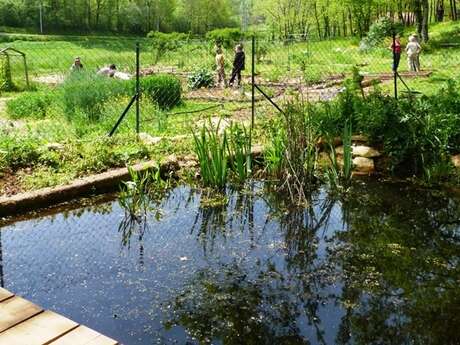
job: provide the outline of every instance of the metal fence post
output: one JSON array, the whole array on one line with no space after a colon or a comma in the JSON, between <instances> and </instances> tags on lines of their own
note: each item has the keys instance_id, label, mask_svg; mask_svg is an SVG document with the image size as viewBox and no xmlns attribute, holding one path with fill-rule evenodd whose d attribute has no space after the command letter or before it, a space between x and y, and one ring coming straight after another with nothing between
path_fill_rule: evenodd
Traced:
<instances>
[{"instance_id":1,"label":"metal fence post","mask_svg":"<svg viewBox=\"0 0 460 345\"><path fill-rule=\"evenodd\" d=\"M397 82L398 74L397 67L396 60L397 62L396 51L396 33L394 30L393 35L393 64L394 82L394 96L397 101L398 97Z\"/></svg>"},{"instance_id":2,"label":"metal fence post","mask_svg":"<svg viewBox=\"0 0 460 345\"><path fill-rule=\"evenodd\" d=\"M139 134L140 130L140 45L138 41L136 44L136 133Z\"/></svg>"},{"instance_id":3,"label":"metal fence post","mask_svg":"<svg viewBox=\"0 0 460 345\"><path fill-rule=\"evenodd\" d=\"M251 100L252 104L251 125L251 129L255 128L254 127L255 117L255 59L256 50L255 43L256 45L255 35L253 35L252 38L252 60L251 81Z\"/></svg>"}]
</instances>

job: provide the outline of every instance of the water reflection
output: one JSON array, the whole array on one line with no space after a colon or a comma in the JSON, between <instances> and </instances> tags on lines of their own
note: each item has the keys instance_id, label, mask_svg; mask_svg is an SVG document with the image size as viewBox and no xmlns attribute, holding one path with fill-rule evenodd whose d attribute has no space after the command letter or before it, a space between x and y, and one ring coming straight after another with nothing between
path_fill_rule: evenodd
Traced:
<instances>
[{"instance_id":1,"label":"water reflection","mask_svg":"<svg viewBox=\"0 0 460 345\"><path fill-rule=\"evenodd\" d=\"M459 260L460 256L460 202L434 193L423 193L402 187L400 192L406 196L397 200L390 199L387 191L380 190L376 197L362 186L356 192L363 197L349 200L351 211L349 231L337 234L334 239L336 246L330 252L329 259L337 268L342 270L342 279L345 283L343 291L339 298L341 305L350 306L346 322L356 343L380 344L460 344L460 336L458 329L460 322L460 291L458 287L460 280Z\"/></svg>"},{"instance_id":2,"label":"water reflection","mask_svg":"<svg viewBox=\"0 0 460 345\"><path fill-rule=\"evenodd\" d=\"M356 183L346 199L336 200L320 189L311 195L306 208L294 207L267 183L257 182L242 189L227 188L225 198L218 197L187 187L175 188L163 199L151 204L158 212L149 214L144 224L120 223L125 213L116 202L103 204L94 211L88 208L10 226L0 232L6 288L80 322L92 325L98 330L126 344L142 345L161 344L344 344L459 344L460 296L460 201L441 193L414 189L401 185Z\"/></svg>"},{"instance_id":3,"label":"water reflection","mask_svg":"<svg viewBox=\"0 0 460 345\"><path fill-rule=\"evenodd\" d=\"M204 343L241 344L241 338L247 344L459 344L460 306L460 267L460 202L437 193L415 191L402 186L389 189L356 184L351 197L340 202L320 195L313 196L308 207L304 209L290 208L266 190L264 196L267 211L263 225L276 218L283 241L278 252L284 260L277 255L263 259L247 256L223 265L214 266L198 271L172 302L174 312L167 325L182 325L195 338ZM254 199L239 195L231 205L201 210L197 218L201 219L200 236L205 252L207 241L215 242L216 234L240 229L250 218L254 224ZM328 312L338 314L336 327L331 328ZM250 236L251 248L257 245L254 236ZM235 208L241 211L238 218L233 217ZM335 335L332 342L327 333ZM232 230L227 229L230 222Z\"/></svg>"}]
</instances>

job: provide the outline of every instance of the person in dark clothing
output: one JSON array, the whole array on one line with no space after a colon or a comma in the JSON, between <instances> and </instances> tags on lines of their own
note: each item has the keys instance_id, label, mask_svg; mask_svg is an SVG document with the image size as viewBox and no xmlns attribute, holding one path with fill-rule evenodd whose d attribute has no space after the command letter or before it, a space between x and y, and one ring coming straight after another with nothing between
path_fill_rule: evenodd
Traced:
<instances>
[{"instance_id":1,"label":"person in dark clothing","mask_svg":"<svg viewBox=\"0 0 460 345\"><path fill-rule=\"evenodd\" d=\"M397 34L394 41L389 48L393 51L393 66L392 68L394 72L397 72L399 67L401 56L402 47L401 45L400 36L398 35Z\"/></svg>"},{"instance_id":2,"label":"person in dark clothing","mask_svg":"<svg viewBox=\"0 0 460 345\"><path fill-rule=\"evenodd\" d=\"M229 83L230 86L233 86L236 78L237 80L237 85L239 86L241 82L241 73L245 68L245 55L242 44L238 44L235 49L235 55L233 65L232 75L230 80Z\"/></svg>"}]
</instances>

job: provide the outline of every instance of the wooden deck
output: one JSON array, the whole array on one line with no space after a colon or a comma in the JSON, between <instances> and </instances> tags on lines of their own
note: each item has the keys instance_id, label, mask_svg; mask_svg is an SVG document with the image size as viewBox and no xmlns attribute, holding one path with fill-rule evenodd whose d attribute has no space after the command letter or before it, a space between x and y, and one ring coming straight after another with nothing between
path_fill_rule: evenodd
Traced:
<instances>
[{"instance_id":1,"label":"wooden deck","mask_svg":"<svg viewBox=\"0 0 460 345\"><path fill-rule=\"evenodd\" d=\"M118 342L73 321L53 312L44 310L38 306L20 297L16 296L7 290L0 288L0 345L109 345L117 345Z\"/></svg>"}]
</instances>

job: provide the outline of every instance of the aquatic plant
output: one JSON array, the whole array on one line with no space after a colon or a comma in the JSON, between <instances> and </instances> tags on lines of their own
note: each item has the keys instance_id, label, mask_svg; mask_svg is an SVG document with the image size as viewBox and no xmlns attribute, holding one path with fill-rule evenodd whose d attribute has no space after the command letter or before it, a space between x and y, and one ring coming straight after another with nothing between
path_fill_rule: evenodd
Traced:
<instances>
[{"instance_id":1,"label":"aquatic plant","mask_svg":"<svg viewBox=\"0 0 460 345\"><path fill-rule=\"evenodd\" d=\"M269 128L269 135L270 141L267 146L264 152L264 163L266 171L271 175L280 178L283 171L283 167L285 163L285 146L284 141L285 135L284 130L277 120L275 124L274 122Z\"/></svg>"},{"instance_id":2,"label":"aquatic plant","mask_svg":"<svg viewBox=\"0 0 460 345\"><path fill-rule=\"evenodd\" d=\"M227 136L226 131L223 131L222 135L219 134L220 121L214 129L211 123L208 127L205 123L198 134L193 131L194 145L194 149L199 161L201 174L201 178L205 186L217 187L220 188L224 187L227 182L229 161L227 143Z\"/></svg>"},{"instance_id":3,"label":"aquatic plant","mask_svg":"<svg viewBox=\"0 0 460 345\"><path fill-rule=\"evenodd\" d=\"M158 221L161 217L162 213L160 208L155 206L155 201L165 197L165 192L170 186L170 182L162 179L160 167L158 163L153 170L142 172L135 171L132 167L127 167L132 180L123 183L118 199L120 205L125 211L125 216L120 223L118 229L122 236L122 244L129 247L131 237L136 233L141 239L148 227L147 216L152 215Z\"/></svg>"},{"instance_id":4,"label":"aquatic plant","mask_svg":"<svg viewBox=\"0 0 460 345\"><path fill-rule=\"evenodd\" d=\"M330 165L326 169L326 178L329 185L333 190L341 189L346 190L350 185L352 175L353 165L352 142L352 126L350 121L346 121L342 134L343 150L343 158L342 162L339 161L333 139L328 139Z\"/></svg>"},{"instance_id":5,"label":"aquatic plant","mask_svg":"<svg viewBox=\"0 0 460 345\"><path fill-rule=\"evenodd\" d=\"M132 167L128 167L129 175L130 173L131 180L123 183L120 191L118 200L120 205L131 218L138 220L145 218L149 207L150 200L148 190L148 186L152 177L152 175L148 172L141 172L135 171Z\"/></svg>"},{"instance_id":6,"label":"aquatic plant","mask_svg":"<svg viewBox=\"0 0 460 345\"><path fill-rule=\"evenodd\" d=\"M284 113L284 128L285 138L284 142L285 148L285 165L283 175L284 180L283 185L288 191L293 202L303 204L307 199L305 191L312 188L316 184L317 180L316 172L317 168L318 150L316 143L319 137L317 129L312 120L312 115L308 105L304 104L302 100L296 99L287 103Z\"/></svg>"},{"instance_id":7,"label":"aquatic plant","mask_svg":"<svg viewBox=\"0 0 460 345\"><path fill-rule=\"evenodd\" d=\"M235 124L232 123L229 128L228 143L228 149L230 161L230 165L236 176L239 182L243 182L250 176L252 169L252 157L251 152L252 130L247 128L243 125Z\"/></svg>"}]
</instances>

